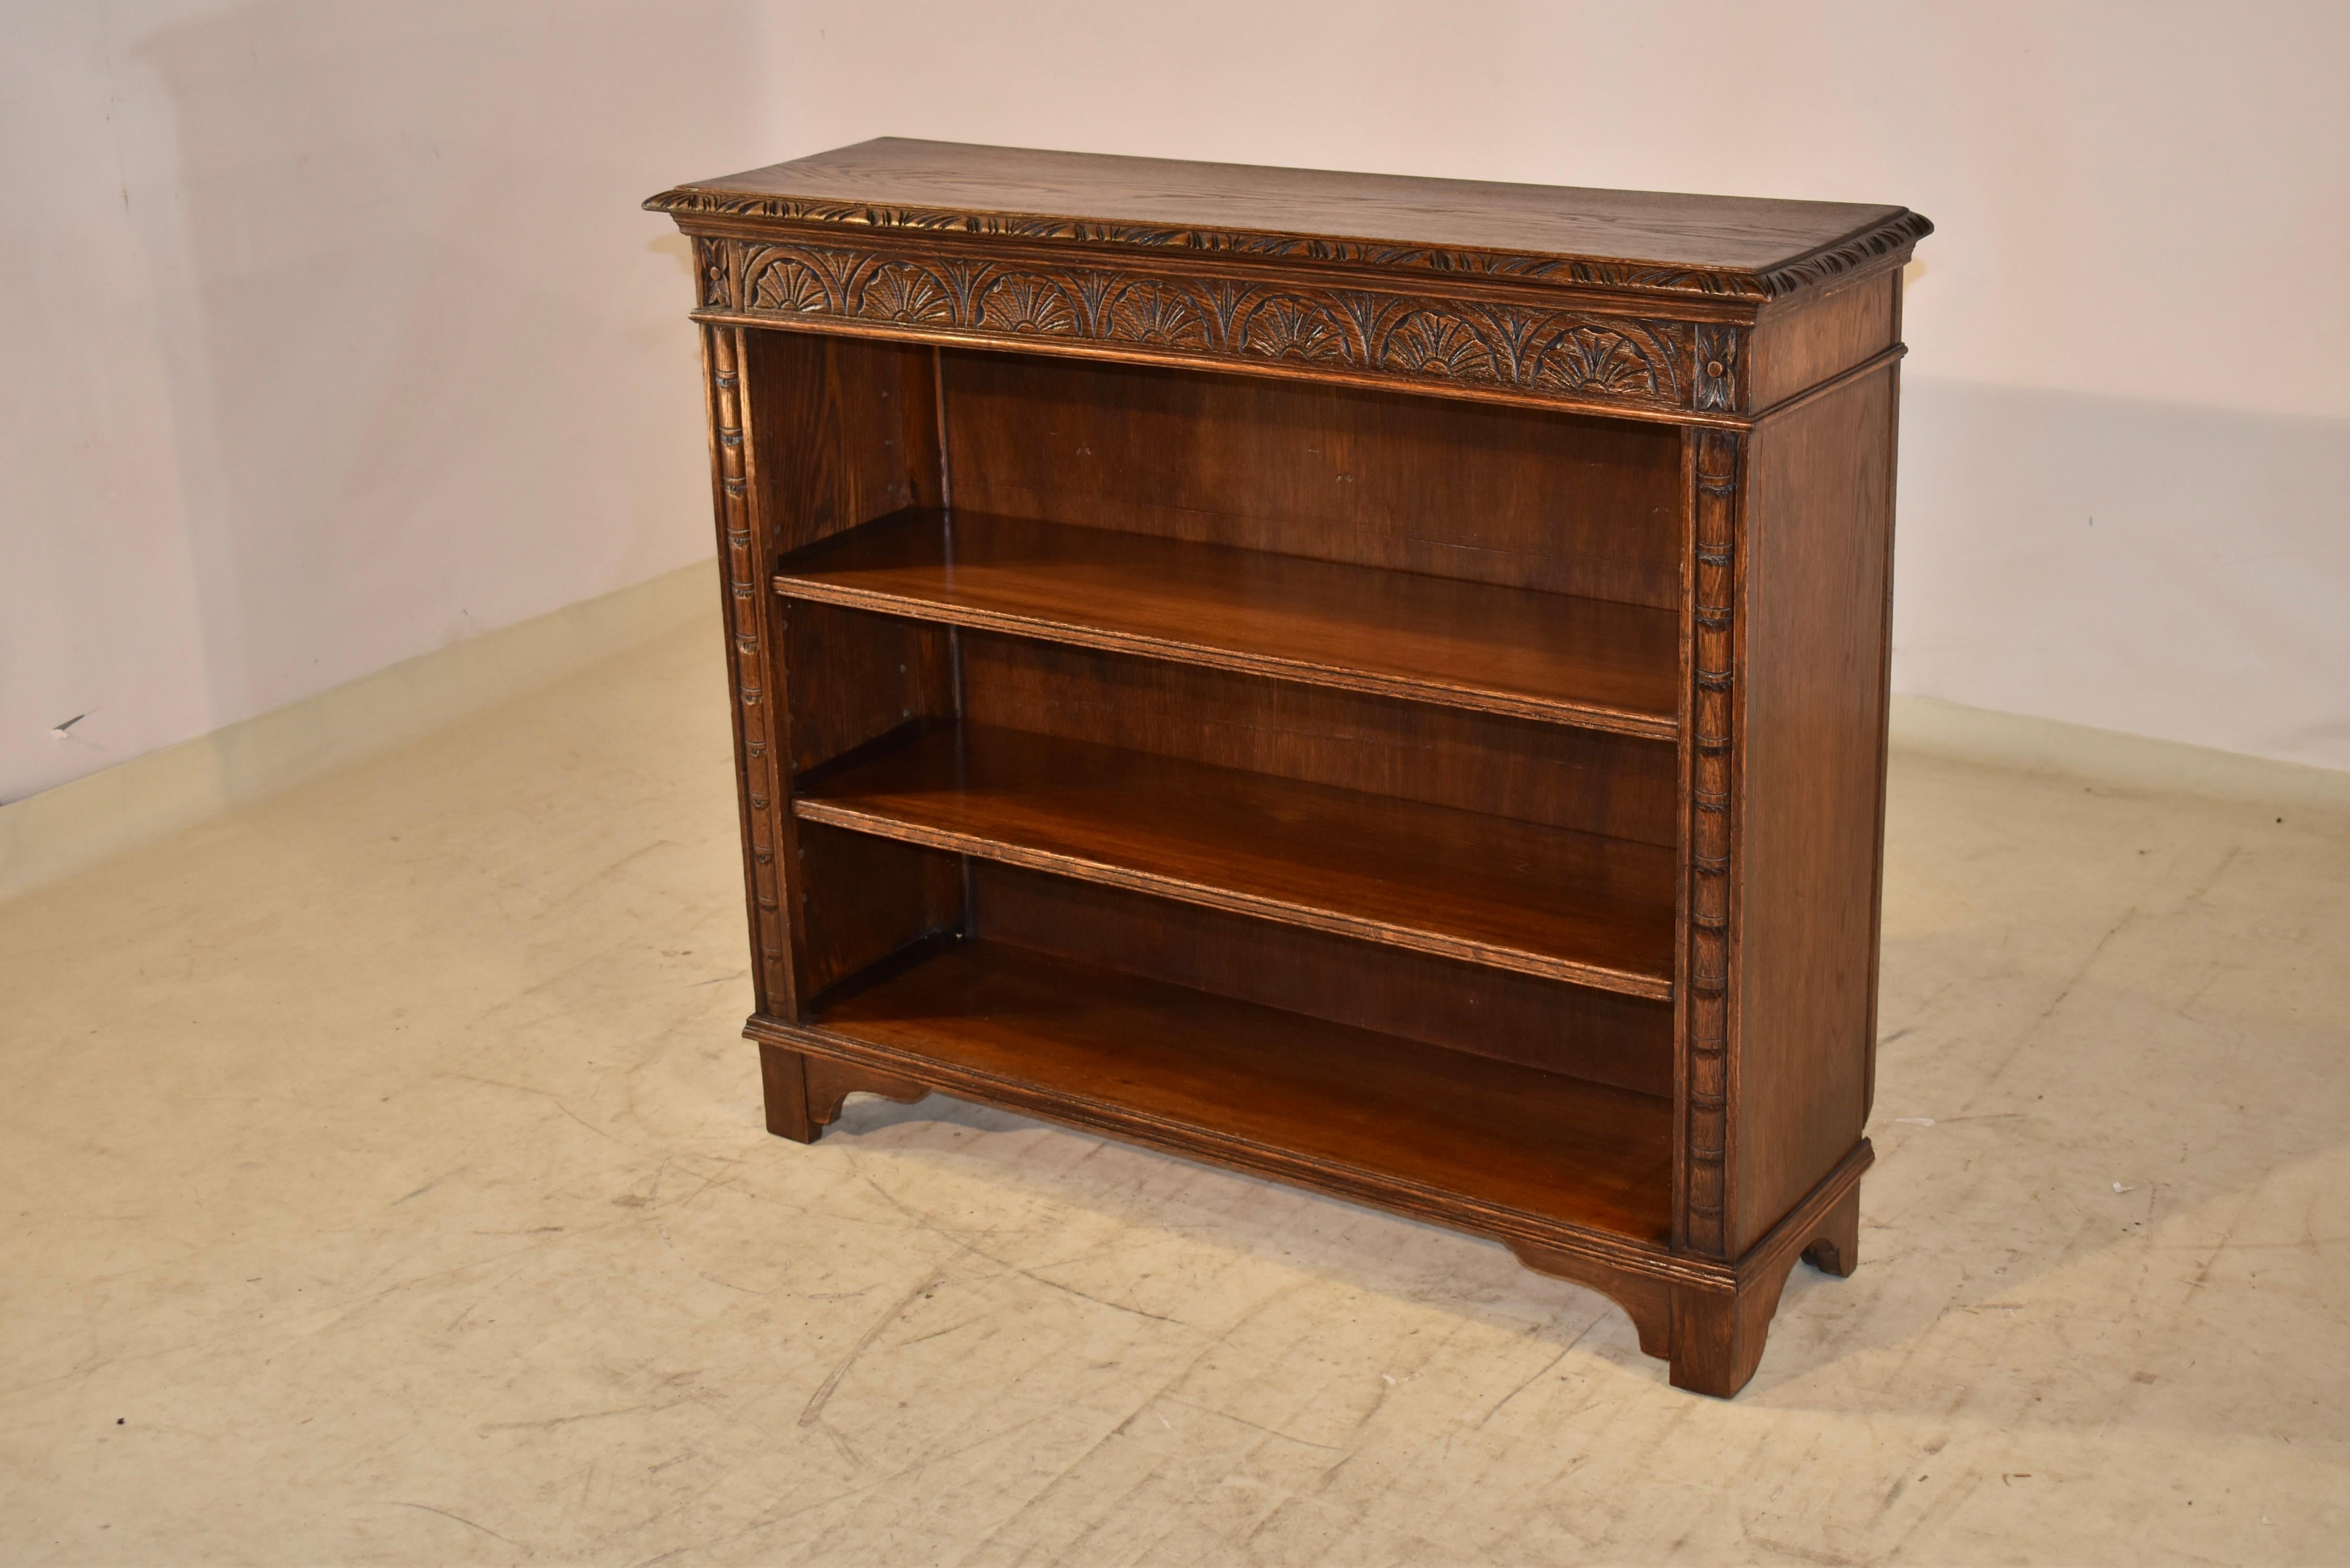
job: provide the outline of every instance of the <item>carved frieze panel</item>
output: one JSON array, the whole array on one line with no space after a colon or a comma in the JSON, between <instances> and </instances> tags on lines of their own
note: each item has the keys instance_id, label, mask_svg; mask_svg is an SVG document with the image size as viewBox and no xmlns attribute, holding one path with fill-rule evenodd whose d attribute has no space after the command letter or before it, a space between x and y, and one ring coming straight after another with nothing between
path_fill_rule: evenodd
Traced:
<instances>
[{"instance_id":1,"label":"carved frieze panel","mask_svg":"<svg viewBox=\"0 0 2350 1568\"><path fill-rule=\"evenodd\" d=\"M1692 323L1305 283L1263 283L934 254L702 237L696 244L703 307L747 317L827 318L963 333L993 339L1057 339L1157 349L1200 358L1292 363L1394 378L1401 381L1500 389L1572 400L1670 410L1730 407L1729 402L1698 402L1701 387L1729 388L1728 377L1703 378ZM1712 336L1711 353L1734 356L1734 332Z\"/></svg>"}]
</instances>

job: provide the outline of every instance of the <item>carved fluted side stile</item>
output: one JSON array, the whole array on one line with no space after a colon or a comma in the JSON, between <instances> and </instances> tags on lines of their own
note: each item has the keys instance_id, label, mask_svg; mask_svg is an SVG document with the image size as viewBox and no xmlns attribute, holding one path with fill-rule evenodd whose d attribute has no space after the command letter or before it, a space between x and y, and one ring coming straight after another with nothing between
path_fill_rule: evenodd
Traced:
<instances>
[{"instance_id":1,"label":"carved fluted side stile","mask_svg":"<svg viewBox=\"0 0 2350 1568\"><path fill-rule=\"evenodd\" d=\"M764 690L766 617L750 498L744 431L740 333L732 327L707 328L722 556L728 587L727 628L733 650L733 681L740 716L742 783L747 818L746 849L753 896L753 932L760 1009L780 1008L790 996L789 944L781 893L784 878L778 857L785 827L773 696Z\"/></svg>"},{"instance_id":2,"label":"carved fluted side stile","mask_svg":"<svg viewBox=\"0 0 2350 1568\"><path fill-rule=\"evenodd\" d=\"M1740 441L1734 433L1709 431L1697 433L1692 617L1692 781L1688 976L1687 1234L1691 1248L1719 1255L1724 1248L1728 1075L1728 992L1736 545L1735 504Z\"/></svg>"},{"instance_id":3,"label":"carved fluted side stile","mask_svg":"<svg viewBox=\"0 0 2350 1568\"><path fill-rule=\"evenodd\" d=\"M1394 379L1400 383L1490 389L1538 398L1662 410L1690 409L1700 385L1690 322L1298 282L1270 284L1100 266L997 261L981 255L703 238L699 265L704 309L776 320L831 319L1003 341L1045 339L1143 349L1196 358L1281 364Z\"/></svg>"}]
</instances>

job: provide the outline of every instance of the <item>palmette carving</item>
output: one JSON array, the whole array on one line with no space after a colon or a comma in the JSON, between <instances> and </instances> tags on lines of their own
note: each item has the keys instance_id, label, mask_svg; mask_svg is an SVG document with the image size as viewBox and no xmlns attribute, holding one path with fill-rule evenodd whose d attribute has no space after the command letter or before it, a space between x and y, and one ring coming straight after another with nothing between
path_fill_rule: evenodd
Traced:
<instances>
[{"instance_id":1,"label":"palmette carving","mask_svg":"<svg viewBox=\"0 0 2350 1568\"><path fill-rule=\"evenodd\" d=\"M1679 410L1691 406L1696 329L1689 323L1521 306L1442 300L1384 291L1050 268L965 257L890 254L806 244L772 244L728 240L723 261L705 267L704 308L775 318L823 317L1007 339L1037 338L1152 348L1209 358L1280 362L1392 377L1406 381L1500 389L1575 400Z\"/></svg>"},{"instance_id":2,"label":"palmette carving","mask_svg":"<svg viewBox=\"0 0 2350 1568\"><path fill-rule=\"evenodd\" d=\"M1726 1170L1731 823L1735 575L1735 497L1741 440L1728 431L1697 432L1692 614L1692 763L1687 980L1688 1064L1685 1129L1688 1245L1717 1256L1724 1251Z\"/></svg>"}]
</instances>

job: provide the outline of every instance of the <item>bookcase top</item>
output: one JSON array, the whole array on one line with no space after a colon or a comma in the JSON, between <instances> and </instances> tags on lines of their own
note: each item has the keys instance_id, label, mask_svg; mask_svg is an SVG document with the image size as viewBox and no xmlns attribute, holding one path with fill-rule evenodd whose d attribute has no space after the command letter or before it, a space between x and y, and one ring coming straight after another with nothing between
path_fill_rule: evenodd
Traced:
<instances>
[{"instance_id":1,"label":"bookcase top","mask_svg":"<svg viewBox=\"0 0 2350 1568\"><path fill-rule=\"evenodd\" d=\"M1326 263L1375 271L1467 273L1642 292L1776 299L1908 250L1933 226L1903 206L1664 193L1299 170L883 138L661 192L644 204L689 223L698 217L946 232L1124 248L1214 252Z\"/></svg>"}]
</instances>

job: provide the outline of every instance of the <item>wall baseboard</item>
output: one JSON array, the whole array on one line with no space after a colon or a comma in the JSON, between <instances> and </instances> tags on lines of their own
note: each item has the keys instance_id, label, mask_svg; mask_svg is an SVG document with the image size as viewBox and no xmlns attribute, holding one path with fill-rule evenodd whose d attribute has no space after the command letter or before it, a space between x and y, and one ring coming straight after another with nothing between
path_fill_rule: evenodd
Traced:
<instances>
[{"instance_id":1,"label":"wall baseboard","mask_svg":"<svg viewBox=\"0 0 2350 1568\"><path fill-rule=\"evenodd\" d=\"M407 743L468 714L529 692L684 625L718 617L714 563L704 561L622 590L450 645L298 701L0 806L0 899L10 898L161 840L198 823Z\"/></svg>"},{"instance_id":2,"label":"wall baseboard","mask_svg":"<svg viewBox=\"0 0 2350 1568\"><path fill-rule=\"evenodd\" d=\"M1896 689L1969 705L2334 770L2350 770L2350 554L2340 475L2350 421L1931 379L1905 372L1902 378L1893 668Z\"/></svg>"},{"instance_id":3,"label":"wall baseboard","mask_svg":"<svg viewBox=\"0 0 2350 1568\"><path fill-rule=\"evenodd\" d=\"M1891 745L1895 753L2074 780L2106 788L2147 794L2172 794L2350 815L2350 772L2240 753L2031 716L1979 709L1933 698L1896 695L1892 701Z\"/></svg>"}]
</instances>

